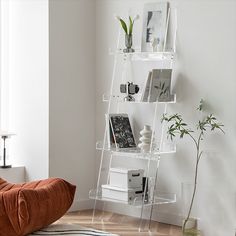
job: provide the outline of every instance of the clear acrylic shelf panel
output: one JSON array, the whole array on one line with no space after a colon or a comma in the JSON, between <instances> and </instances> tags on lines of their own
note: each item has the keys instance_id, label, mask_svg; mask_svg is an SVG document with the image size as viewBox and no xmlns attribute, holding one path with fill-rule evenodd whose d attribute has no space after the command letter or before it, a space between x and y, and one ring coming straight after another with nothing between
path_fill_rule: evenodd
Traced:
<instances>
[{"instance_id":1,"label":"clear acrylic shelf panel","mask_svg":"<svg viewBox=\"0 0 236 236\"><path fill-rule=\"evenodd\" d=\"M132 201L127 202L118 200L116 199L108 198L104 198L102 195L102 189L100 188L96 189L94 189L90 190L89 194L89 198L92 199L100 201L104 201L116 203L131 205L137 207L142 207L142 201L143 203L142 197L138 197L136 198ZM176 194L172 193L165 193L157 192L156 196L154 196L154 200L152 201L144 202L144 206L158 205L163 204L175 203L176 201Z\"/></svg>"},{"instance_id":2,"label":"clear acrylic shelf panel","mask_svg":"<svg viewBox=\"0 0 236 236\"><path fill-rule=\"evenodd\" d=\"M169 61L169 63L172 63L173 58L174 60L174 55L175 55L174 51L155 52L142 52L139 50L135 50L135 52L128 53L124 53L123 50L124 49L120 49L116 51L109 50L109 54L112 55L127 57L129 57L132 59L130 60L139 61Z\"/></svg>"},{"instance_id":3,"label":"clear acrylic shelf panel","mask_svg":"<svg viewBox=\"0 0 236 236\"><path fill-rule=\"evenodd\" d=\"M137 148L127 149L129 148L122 148L122 149L110 147L109 146L106 142L104 146L103 143L103 141L98 141L96 144L96 149L99 150L103 150L107 151L112 152L113 155L120 156L126 156L131 158L144 159L158 160L158 158L156 158L160 155L177 153L176 152L176 144L172 142L168 143L163 143L163 147L162 150L159 150L159 148L152 148L154 149L150 152L142 152L141 149Z\"/></svg>"},{"instance_id":4,"label":"clear acrylic shelf panel","mask_svg":"<svg viewBox=\"0 0 236 236\"><path fill-rule=\"evenodd\" d=\"M141 101L141 95L139 96L133 96L135 97L135 101L124 101L124 97L127 95L118 95L112 94L114 95L107 94L103 94L103 102L109 102L111 98L111 101L113 101L121 103L139 104L157 104L155 103L162 104L175 104L176 102L176 94L171 95L171 99L168 101L163 101L149 102L145 102Z\"/></svg>"}]
</instances>

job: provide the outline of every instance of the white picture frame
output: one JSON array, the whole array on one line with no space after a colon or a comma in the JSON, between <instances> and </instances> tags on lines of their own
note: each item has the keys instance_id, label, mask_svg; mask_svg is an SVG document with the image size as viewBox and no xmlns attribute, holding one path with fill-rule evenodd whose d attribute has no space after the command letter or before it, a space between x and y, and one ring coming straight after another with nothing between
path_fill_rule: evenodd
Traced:
<instances>
[{"instance_id":1,"label":"white picture frame","mask_svg":"<svg viewBox=\"0 0 236 236\"><path fill-rule=\"evenodd\" d=\"M167 24L167 20L168 2L158 2L156 3L148 3L144 5L143 16L143 27L142 38L141 51L144 52L149 52L162 51L164 46L166 28Z\"/></svg>"}]
</instances>

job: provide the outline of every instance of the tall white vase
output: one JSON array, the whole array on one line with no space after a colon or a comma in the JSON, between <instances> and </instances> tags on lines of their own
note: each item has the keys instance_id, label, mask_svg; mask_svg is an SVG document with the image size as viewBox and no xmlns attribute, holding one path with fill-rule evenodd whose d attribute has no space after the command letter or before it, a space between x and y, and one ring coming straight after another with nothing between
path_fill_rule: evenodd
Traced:
<instances>
[{"instance_id":1,"label":"tall white vase","mask_svg":"<svg viewBox=\"0 0 236 236\"><path fill-rule=\"evenodd\" d=\"M143 131L142 129L140 132L140 134L141 136L139 140L141 142L138 145L138 146L143 152L147 152L150 151L151 142L152 136L152 131L150 126L148 125L144 125Z\"/></svg>"}]
</instances>

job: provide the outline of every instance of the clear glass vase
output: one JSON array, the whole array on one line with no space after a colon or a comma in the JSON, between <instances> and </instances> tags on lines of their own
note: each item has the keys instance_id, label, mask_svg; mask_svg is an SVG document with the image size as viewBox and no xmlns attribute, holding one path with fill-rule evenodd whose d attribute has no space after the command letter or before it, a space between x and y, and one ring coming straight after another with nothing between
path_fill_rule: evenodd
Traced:
<instances>
[{"instance_id":1,"label":"clear glass vase","mask_svg":"<svg viewBox=\"0 0 236 236\"><path fill-rule=\"evenodd\" d=\"M132 49L133 41L132 34L130 35L131 34L126 34L125 37L125 45L126 47L123 51L126 53L130 53L135 51L136 50Z\"/></svg>"}]
</instances>

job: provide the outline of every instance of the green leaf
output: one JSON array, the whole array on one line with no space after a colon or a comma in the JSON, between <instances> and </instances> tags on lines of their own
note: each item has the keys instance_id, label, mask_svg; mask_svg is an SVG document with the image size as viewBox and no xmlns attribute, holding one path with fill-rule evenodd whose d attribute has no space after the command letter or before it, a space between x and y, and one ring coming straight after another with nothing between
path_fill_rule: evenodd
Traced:
<instances>
[{"instance_id":1,"label":"green leaf","mask_svg":"<svg viewBox=\"0 0 236 236\"><path fill-rule=\"evenodd\" d=\"M125 22L123 21L125 20L120 19L120 21L121 25L124 30L127 35L128 33L127 26Z\"/></svg>"},{"instance_id":2,"label":"green leaf","mask_svg":"<svg viewBox=\"0 0 236 236\"><path fill-rule=\"evenodd\" d=\"M129 15L129 35L132 35L133 29L133 23L134 23Z\"/></svg>"},{"instance_id":3,"label":"green leaf","mask_svg":"<svg viewBox=\"0 0 236 236\"><path fill-rule=\"evenodd\" d=\"M165 83L163 83L161 87L162 91L164 89Z\"/></svg>"}]
</instances>

